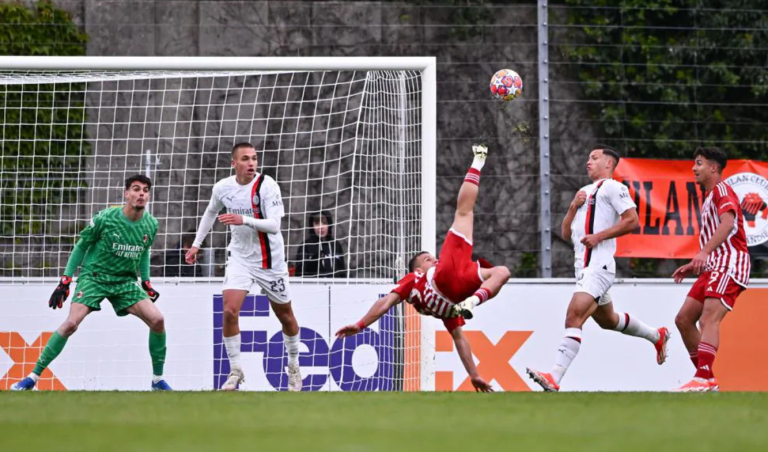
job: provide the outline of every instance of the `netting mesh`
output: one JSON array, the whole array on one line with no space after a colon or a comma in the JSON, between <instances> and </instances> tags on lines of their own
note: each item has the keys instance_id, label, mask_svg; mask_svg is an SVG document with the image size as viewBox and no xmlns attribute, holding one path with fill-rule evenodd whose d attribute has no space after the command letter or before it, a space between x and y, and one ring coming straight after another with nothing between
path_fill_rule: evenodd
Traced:
<instances>
[{"instance_id":1,"label":"netting mesh","mask_svg":"<svg viewBox=\"0 0 768 452\"><path fill-rule=\"evenodd\" d=\"M390 278L395 275L397 258L418 249L421 238L421 76L416 71L232 72L25 72L0 72L0 117L3 121L0 177L2 204L0 211L0 277L22 278L60 275L79 233L93 214L109 206L123 204L123 181L134 173L148 174L154 182L149 210L161 223L152 251L152 277L222 276L228 232L217 223L205 244L203 265L188 267L181 257L218 180L231 175L230 153L233 144L247 140L258 150L260 170L274 178L281 187L287 215L282 224L289 266L303 264L297 250L312 234L311 216L326 210L333 220L330 234L320 240L339 242L342 259L333 265L344 267L335 276Z\"/></svg>"}]
</instances>

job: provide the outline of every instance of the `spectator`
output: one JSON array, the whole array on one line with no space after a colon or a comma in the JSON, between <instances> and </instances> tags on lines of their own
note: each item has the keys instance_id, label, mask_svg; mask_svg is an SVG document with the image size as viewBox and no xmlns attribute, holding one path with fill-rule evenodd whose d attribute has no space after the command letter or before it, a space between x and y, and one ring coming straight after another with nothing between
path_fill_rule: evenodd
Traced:
<instances>
[{"instance_id":1,"label":"spectator","mask_svg":"<svg viewBox=\"0 0 768 452\"><path fill-rule=\"evenodd\" d=\"M343 278L347 276L346 265L342 245L335 238L333 230L333 219L330 213L325 211L309 216L306 224L313 226L309 229L306 241L299 248L296 258L296 276L315 277L330 277Z\"/></svg>"},{"instance_id":2,"label":"spectator","mask_svg":"<svg viewBox=\"0 0 768 452\"><path fill-rule=\"evenodd\" d=\"M202 267L199 265L190 265L185 262L185 255L194 242L195 236L194 232L184 234L178 244L173 248L166 251L164 257L164 277L197 277L202 276Z\"/></svg>"}]
</instances>

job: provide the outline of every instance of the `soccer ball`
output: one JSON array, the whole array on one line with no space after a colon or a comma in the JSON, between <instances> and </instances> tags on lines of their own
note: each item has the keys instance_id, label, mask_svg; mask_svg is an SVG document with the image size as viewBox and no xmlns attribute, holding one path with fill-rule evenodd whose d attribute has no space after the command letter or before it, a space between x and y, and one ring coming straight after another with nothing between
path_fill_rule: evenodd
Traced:
<instances>
[{"instance_id":1,"label":"soccer ball","mask_svg":"<svg viewBox=\"0 0 768 452\"><path fill-rule=\"evenodd\" d=\"M516 72L509 69L503 69L496 72L492 77L490 83L490 89L491 95L497 99L505 101L510 101L514 99L522 93L522 88L523 84L522 79Z\"/></svg>"}]
</instances>

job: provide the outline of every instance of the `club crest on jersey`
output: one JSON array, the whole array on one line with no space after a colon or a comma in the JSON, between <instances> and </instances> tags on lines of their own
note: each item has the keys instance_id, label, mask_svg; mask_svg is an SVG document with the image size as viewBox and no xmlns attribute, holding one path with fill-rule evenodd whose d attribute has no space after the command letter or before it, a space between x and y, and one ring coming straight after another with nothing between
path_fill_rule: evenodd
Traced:
<instances>
[{"instance_id":1,"label":"club crest on jersey","mask_svg":"<svg viewBox=\"0 0 768 452\"><path fill-rule=\"evenodd\" d=\"M83 297L83 291L79 291L77 294L77 298L79 299Z\"/></svg>"},{"instance_id":2,"label":"club crest on jersey","mask_svg":"<svg viewBox=\"0 0 768 452\"><path fill-rule=\"evenodd\" d=\"M254 193L252 200L252 202L254 206L258 206L260 203L260 198L258 193Z\"/></svg>"},{"instance_id":3,"label":"club crest on jersey","mask_svg":"<svg viewBox=\"0 0 768 452\"><path fill-rule=\"evenodd\" d=\"M143 238L143 242L146 244L148 240L148 235L146 234L144 234Z\"/></svg>"},{"instance_id":4,"label":"club crest on jersey","mask_svg":"<svg viewBox=\"0 0 768 452\"><path fill-rule=\"evenodd\" d=\"M768 180L759 174L744 172L729 176L725 181L732 188L739 198L740 205L744 218L744 225L748 246L753 246L761 244L768 241Z\"/></svg>"}]
</instances>

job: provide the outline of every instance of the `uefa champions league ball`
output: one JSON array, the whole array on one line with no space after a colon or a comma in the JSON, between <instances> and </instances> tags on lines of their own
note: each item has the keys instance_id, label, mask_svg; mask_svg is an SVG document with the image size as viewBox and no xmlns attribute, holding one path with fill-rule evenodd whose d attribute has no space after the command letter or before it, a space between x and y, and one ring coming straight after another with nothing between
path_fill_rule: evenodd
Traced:
<instances>
[{"instance_id":1,"label":"uefa champions league ball","mask_svg":"<svg viewBox=\"0 0 768 452\"><path fill-rule=\"evenodd\" d=\"M490 91L492 96L497 99L504 101L510 101L522 94L522 89L523 85L522 78L516 72L509 69L503 69L496 72L492 77L490 83Z\"/></svg>"}]
</instances>

